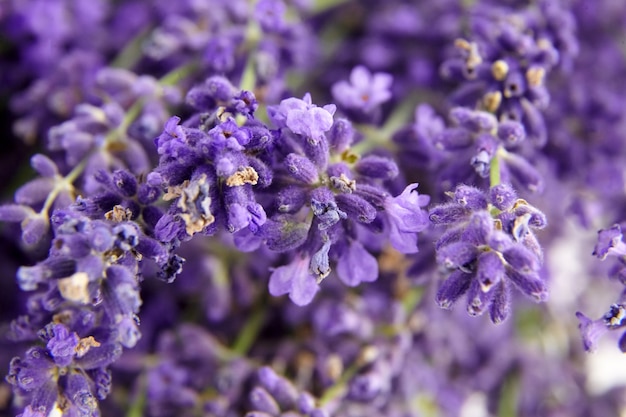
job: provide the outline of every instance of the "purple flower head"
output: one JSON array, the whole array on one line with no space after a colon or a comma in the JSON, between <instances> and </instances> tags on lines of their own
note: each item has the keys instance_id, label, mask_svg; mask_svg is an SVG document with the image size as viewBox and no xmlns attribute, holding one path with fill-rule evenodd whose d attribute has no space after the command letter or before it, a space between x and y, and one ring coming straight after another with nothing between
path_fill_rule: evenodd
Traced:
<instances>
[{"instance_id":1,"label":"purple flower head","mask_svg":"<svg viewBox=\"0 0 626 417\"><path fill-rule=\"evenodd\" d=\"M370 73L366 67L358 66L352 69L350 76L350 81L339 81L332 86L332 92L334 100L341 106L347 109L362 111L369 114L392 97L391 88L393 78L390 74L384 73Z\"/></svg>"},{"instance_id":2,"label":"purple flower head","mask_svg":"<svg viewBox=\"0 0 626 417\"><path fill-rule=\"evenodd\" d=\"M430 197L426 195L420 195L416 191L418 184L411 184L405 188L403 192L398 196L385 199L384 206L388 221L389 229L389 238L390 242L394 248L403 253L412 253L417 252L417 233L426 229L429 224L426 211L421 208L429 203Z\"/></svg>"},{"instance_id":3,"label":"purple flower head","mask_svg":"<svg viewBox=\"0 0 626 417\"><path fill-rule=\"evenodd\" d=\"M456 39L454 54L443 63L440 71L444 78L455 80L462 83L452 97L452 101L463 106L480 108L495 114L501 120L514 120L522 124L531 143L540 146L545 145L547 138L547 130L542 111L546 109L550 99L545 80L548 73L557 68L560 60L564 65L559 70L565 69L577 51L577 47L572 47L572 42L562 40L574 38L575 27L571 13L560 4L554 6L548 14L545 7L537 6L520 9L513 9L505 6L493 8L488 12L474 14L470 23L470 40ZM503 131L503 135L511 143L516 143L522 135ZM509 25L509 19L515 19L516 25Z\"/></svg>"},{"instance_id":4,"label":"purple flower head","mask_svg":"<svg viewBox=\"0 0 626 417\"><path fill-rule=\"evenodd\" d=\"M286 24L284 16L287 9L286 6L282 0L261 0L256 4L255 11L255 16L263 30L269 33L280 32L285 29Z\"/></svg>"},{"instance_id":5,"label":"purple flower head","mask_svg":"<svg viewBox=\"0 0 626 417\"><path fill-rule=\"evenodd\" d=\"M268 110L270 118L275 125L280 128L287 128L292 132L315 142L323 140L326 132L330 130L333 124L333 116L336 109L334 105L327 105L323 107L318 107L312 104L311 96L308 92L302 99L293 98L289 98L282 101L279 106L270 107Z\"/></svg>"},{"instance_id":6,"label":"purple flower head","mask_svg":"<svg viewBox=\"0 0 626 417\"><path fill-rule=\"evenodd\" d=\"M437 294L437 301L442 308L450 308L463 294L468 293L468 314L475 316L489 310L492 321L498 323L505 319L510 308L508 304L510 287L515 287L523 293L537 301L546 301L548 289L539 272L544 257L532 230L545 227L546 222L544 214L522 200L513 201L516 193L509 185L497 185L487 193L473 187L461 185L451 195L453 202L433 207L430 212L430 219L434 224L447 225L449 230L441 236L436 245L438 263L452 273L443 283Z\"/></svg>"}]
</instances>

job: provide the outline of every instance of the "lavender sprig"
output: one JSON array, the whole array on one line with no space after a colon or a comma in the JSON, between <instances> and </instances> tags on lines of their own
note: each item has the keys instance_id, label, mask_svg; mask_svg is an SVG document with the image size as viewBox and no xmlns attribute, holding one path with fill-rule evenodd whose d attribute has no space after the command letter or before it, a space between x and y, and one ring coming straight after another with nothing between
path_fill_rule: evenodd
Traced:
<instances>
[{"instance_id":1,"label":"lavender sprig","mask_svg":"<svg viewBox=\"0 0 626 417\"><path fill-rule=\"evenodd\" d=\"M621 46L626 8L617 1L597 0L591 8L582 1L448 0L412 3L401 0L218 0L213 2L153 0L84 3L78 0L7 0L0 9L0 94L5 158L16 159L0 169L9 180L2 183L0 257L5 275L18 277L2 283L0 306L6 338L0 340L0 359L8 376L0 385L0 413L27 416L69 415L307 417L442 415L604 416L624 413L624 384L606 378L620 363L599 369L607 350L595 348L612 333L623 352L626 348L624 288L626 255L621 223L626 208L622 101L626 63ZM514 300L518 292L543 305ZM29 162L31 167L14 173L8 168ZM578 249L607 262L578 256ZM586 237L600 228L595 245ZM464 309L451 308L465 295ZM490 320L473 318L489 310Z\"/></svg>"}]
</instances>

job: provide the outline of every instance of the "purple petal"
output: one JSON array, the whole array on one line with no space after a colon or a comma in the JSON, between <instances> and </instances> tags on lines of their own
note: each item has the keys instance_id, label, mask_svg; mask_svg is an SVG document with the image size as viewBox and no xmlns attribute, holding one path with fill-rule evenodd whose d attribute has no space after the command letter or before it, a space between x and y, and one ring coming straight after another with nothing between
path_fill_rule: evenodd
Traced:
<instances>
[{"instance_id":1,"label":"purple petal","mask_svg":"<svg viewBox=\"0 0 626 417\"><path fill-rule=\"evenodd\" d=\"M296 305L301 306L309 304L312 300L319 289L316 279L312 275L307 272L306 274L302 274L294 278L292 289L290 293L290 298Z\"/></svg>"},{"instance_id":2,"label":"purple petal","mask_svg":"<svg viewBox=\"0 0 626 417\"><path fill-rule=\"evenodd\" d=\"M270 277L269 286L270 295L277 296L288 294L293 302L297 305L302 306L310 303L319 288L314 277L309 272L309 259L305 258L298 258L287 265L276 268Z\"/></svg>"},{"instance_id":3,"label":"purple petal","mask_svg":"<svg viewBox=\"0 0 626 417\"><path fill-rule=\"evenodd\" d=\"M378 264L376 258L368 252L360 242L356 241L352 241L343 255L339 259L337 265L337 273L340 279L347 285L353 287L358 285L362 282L370 282L375 281L378 277Z\"/></svg>"},{"instance_id":4,"label":"purple petal","mask_svg":"<svg viewBox=\"0 0 626 417\"><path fill-rule=\"evenodd\" d=\"M597 347L597 343L601 336L608 332L608 329L603 320L604 319L592 320L580 312L576 312L576 316L579 321L579 327L583 341L583 345L586 351L593 351Z\"/></svg>"}]
</instances>

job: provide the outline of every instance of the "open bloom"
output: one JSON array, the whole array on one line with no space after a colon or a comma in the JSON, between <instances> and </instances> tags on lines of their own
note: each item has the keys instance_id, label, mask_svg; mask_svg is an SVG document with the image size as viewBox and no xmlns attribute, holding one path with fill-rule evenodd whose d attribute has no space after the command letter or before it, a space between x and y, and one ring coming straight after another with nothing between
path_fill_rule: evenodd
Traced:
<instances>
[{"instance_id":1,"label":"open bloom","mask_svg":"<svg viewBox=\"0 0 626 417\"><path fill-rule=\"evenodd\" d=\"M390 74L384 73L370 73L368 69L362 66L357 66L352 71L350 75L350 82L344 81L339 81L332 86L332 91L333 97L338 104L346 109L359 110L368 113L372 111L390 99L392 95L390 88L394 78Z\"/></svg>"}]
</instances>

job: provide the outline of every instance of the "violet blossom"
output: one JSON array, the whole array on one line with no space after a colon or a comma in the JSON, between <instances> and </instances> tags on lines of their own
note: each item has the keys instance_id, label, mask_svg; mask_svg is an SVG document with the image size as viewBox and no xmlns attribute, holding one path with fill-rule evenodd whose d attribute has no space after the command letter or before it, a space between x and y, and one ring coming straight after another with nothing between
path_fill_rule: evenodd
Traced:
<instances>
[{"instance_id":1,"label":"violet blossom","mask_svg":"<svg viewBox=\"0 0 626 417\"><path fill-rule=\"evenodd\" d=\"M625 414L626 385L617 377L621 360L607 355L626 351L626 244L624 240L625 192L626 61L623 55L626 5L614 0L588 2L557 0L517 1L285 0L135 0L131 2L66 0L6 0L0 7L0 90L2 149L0 153L0 261L5 279L0 281L0 359L6 375L0 386L0 414L26 417L135 415L153 416L333 417L514 415L587 417ZM600 369L596 364L609 356L612 366Z\"/></svg>"}]
</instances>

